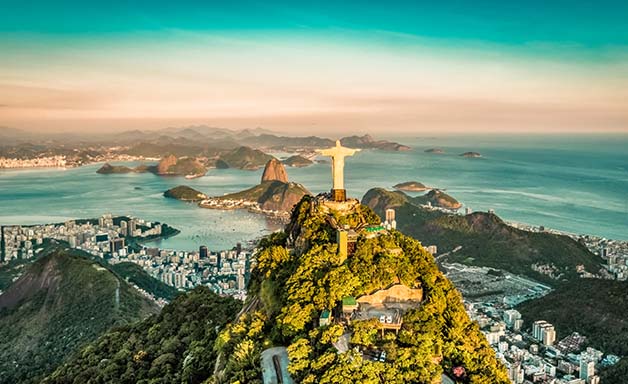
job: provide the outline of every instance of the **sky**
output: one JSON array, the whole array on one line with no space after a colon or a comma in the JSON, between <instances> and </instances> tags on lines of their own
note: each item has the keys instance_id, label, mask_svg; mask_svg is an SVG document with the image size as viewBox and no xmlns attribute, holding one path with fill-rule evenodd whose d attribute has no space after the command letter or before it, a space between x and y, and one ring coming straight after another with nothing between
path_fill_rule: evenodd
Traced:
<instances>
[{"instance_id":1,"label":"sky","mask_svg":"<svg viewBox=\"0 0 628 384\"><path fill-rule=\"evenodd\" d=\"M0 0L0 126L51 131L90 131L144 129L203 124L237 129L258 127L292 133L355 133L498 132L571 133L628 132L628 2L624 1L420 1L157 1L50 1Z\"/></svg>"}]
</instances>

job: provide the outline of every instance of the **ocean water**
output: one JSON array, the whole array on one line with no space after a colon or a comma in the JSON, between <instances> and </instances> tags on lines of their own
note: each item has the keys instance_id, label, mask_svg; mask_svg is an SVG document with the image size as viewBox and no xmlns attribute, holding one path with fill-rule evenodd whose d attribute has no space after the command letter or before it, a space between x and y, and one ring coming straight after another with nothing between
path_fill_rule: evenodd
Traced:
<instances>
[{"instance_id":1,"label":"ocean water","mask_svg":"<svg viewBox=\"0 0 628 384\"><path fill-rule=\"evenodd\" d=\"M401 137L393 139L413 147L412 151L402 152L362 151L345 161L345 184L350 196L361 198L368 189L376 186L389 188L396 183L412 180L443 189L473 210L493 209L505 220L544 226L565 231L628 240L628 135L591 136L468 136L446 137ZM163 177L147 174L101 175L94 173L101 165L90 165L84 167L64 170L48 169L0 171L0 224L27 224L62 221L71 218L95 217L107 212L135 216L167 223L182 230L181 234L158 243L160 247L192 250L203 244L214 250L225 249L268 233L277 227L260 216L243 211L219 211L199 208L195 205L164 198L162 192L176 185L185 184L211 195L219 195L244 189L258 183L263 171L210 170L205 177L189 180L179 177ZM304 185L314 193L330 190L331 182L330 164L316 164L306 168L287 168L289 178ZM478 151L483 158L465 158L458 155L467 151ZM424 149L440 147L446 154L424 153Z\"/></svg>"}]
</instances>

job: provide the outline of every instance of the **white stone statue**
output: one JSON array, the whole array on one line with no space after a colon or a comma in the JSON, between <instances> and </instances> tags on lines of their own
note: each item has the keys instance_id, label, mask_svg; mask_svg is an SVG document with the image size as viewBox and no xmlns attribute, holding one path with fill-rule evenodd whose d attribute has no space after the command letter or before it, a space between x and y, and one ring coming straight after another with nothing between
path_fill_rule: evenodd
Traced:
<instances>
[{"instance_id":1,"label":"white stone statue","mask_svg":"<svg viewBox=\"0 0 628 384\"><path fill-rule=\"evenodd\" d=\"M333 190L344 190L344 158L347 156L351 156L361 150L357 149L353 149L342 146L339 140L336 141L336 146L326 149L319 149L315 151L323 156L327 156L332 158L332 168L333 186Z\"/></svg>"}]
</instances>

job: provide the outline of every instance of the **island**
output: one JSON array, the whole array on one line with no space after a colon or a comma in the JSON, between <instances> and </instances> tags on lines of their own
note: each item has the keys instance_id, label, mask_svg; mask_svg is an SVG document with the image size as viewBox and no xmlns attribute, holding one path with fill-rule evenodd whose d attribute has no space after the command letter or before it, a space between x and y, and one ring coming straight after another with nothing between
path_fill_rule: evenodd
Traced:
<instances>
[{"instance_id":1,"label":"island","mask_svg":"<svg viewBox=\"0 0 628 384\"><path fill-rule=\"evenodd\" d=\"M443 149L439 148L431 148L424 151L424 152L428 153L437 154L443 154L446 152Z\"/></svg>"},{"instance_id":2,"label":"island","mask_svg":"<svg viewBox=\"0 0 628 384\"><path fill-rule=\"evenodd\" d=\"M143 165L133 168L125 166L112 165L106 162L102 167L97 170L96 173L101 174L115 174L138 173L142 173L151 171L154 167Z\"/></svg>"},{"instance_id":3,"label":"island","mask_svg":"<svg viewBox=\"0 0 628 384\"><path fill-rule=\"evenodd\" d=\"M299 155L295 155L283 160L284 164L291 167L305 167L313 164L313 161L303 156Z\"/></svg>"},{"instance_id":4,"label":"island","mask_svg":"<svg viewBox=\"0 0 628 384\"><path fill-rule=\"evenodd\" d=\"M460 156L468 158L479 158L483 156L480 153L476 152L466 152L461 154L460 155Z\"/></svg>"},{"instance_id":5,"label":"island","mask_svg":"<svg viewBox=\"0 0 628 384\"><path fill-rule=\"evenodd\" d=\"M156 173L159 175L183 175L189 178L204 176L208 169L198 159L191 157L184 157L178 158L172 154L162 159L156 167Z\"/></svg>"},{"instance_id":6,"label":"island","mask_svg":"<svg viewBox=\"0 0 628 384\"><path fill-rule=\"evenodd\" d=\"M143 173L150 172L162 176L184 176L187 178L194 178L204 176L207 170L206 166L199 160L193 157L184 157L178 158L174 155L168 155L161 159L157 165L147 165L143 164L133 168L122 165L113 165L107 162L95 172L99 174L115 174L138 173Z\"/></svg>"},{"instance_id":7,"label":"island","mask_svg":"<svg viewBox=\"0 0 628 384\"><path fill-rule=\"evenodd\" d=\"M377 149L387 151L408 151L412 149L409 146L385 140L374 140L371 135L366 134L362 136L353 136L345 137L340 140L341 144L344 146L363 149Z\"/></svg>"},{"instance_id":8,"label":"island","mask_svg":"<svg viewBox=\"0 0 628 384\"><path fill-rule=\"evenodd\" d=\"M201 201L207 199L207 195L197 190L185 185L181 185L176 187L175 187L168 190L163 193L164 197L171 198L183 201L196 202Z\"/></svg>"},{"instance_id":9,"label":"island","mask_svg":"<svg viewBox=\"0 0 628 384\"><path fill-rule=\"evenodd\" d=\"M434 189L429 187L428 187L421 183L416 181L407 181L409 182L405 182L397 184L393 186L394 189L403 191L412 192L419 192Z\"/></svg>"}]
</instances>

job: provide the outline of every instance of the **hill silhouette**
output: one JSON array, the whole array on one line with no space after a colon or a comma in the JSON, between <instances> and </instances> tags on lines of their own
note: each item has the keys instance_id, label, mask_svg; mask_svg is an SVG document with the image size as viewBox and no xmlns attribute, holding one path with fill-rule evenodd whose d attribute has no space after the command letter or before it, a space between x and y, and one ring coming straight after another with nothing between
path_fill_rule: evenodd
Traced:
<instances>
[{"instance_id":1,"label":"hill silhouette","mask_svg":"<svg viewBox=\"0 0 628 384\"><path fill-rule=\"evenodd\" d=\"M396 231L386 231L377 226L381 220L368 208L352 201L346 205L326 204L324 198L306 196L297 205L285 230L262 240L248 291L249 298L237 322L219 334L216 347L220 352L215 378L217 383L260 383L262 374L260 356L262 351L271 347L286 347L289 361L288 371L296 383L425 383L438 382L443 374L459 373L459 382L489 383L508 383L505 372L476 324L469 319L464 309L460 294L438 269L432 256L416 241ZM381 321L368 315L368 309L360 304L361 315L348 321L341 313L342 302L352 302L347 297L360 297L399 285L424 295L422 302L406 306L390 323L398 324L398 333L383 330ZM354 228L358 234L354 251L345 259L340 256L335 239L337 228ZM328 325L319 320L323 315L333 318ZM336 349L339 344L348 343L348 349Z\"/></svg>"},{"instance_id":2,"label":"hill silhouette","mask_svg":"<svg viewBox=\"0 0 628 384\"><path fill-rule=\"evenodd\" d=\"M418 205L419 201L399 191L390 191L380 188L375 188L368 191L361 202L374 209L377 214L384 218L386 208L395 208L396 214L397 228L404 233L420 240L425 245L437 245L440 253L449 252L462 245L460 250L447 256L447 260L457 262L503 269L516 274L523 274L538 279L555 283L556 281L533 270L531 266L535 264L553 264L560 275L559 280L577 278L576 265L583 265L587 271L595 273L600 269L600 259L589 251L584 245L566 236L548 233L529 232L512 227L501 220L497 215L484 212L475 212L468 215L456 215L423 208Z\"/></svg>"},{"instance_id":3,"label":"hill silhouette","mask_svg":"<svg viewBox=\"0 0 628 384\"><path fill-rule=\"evenodd\" d=\"M82 252L69 250L57 245L32 264L26 266L23 274L0 295L0 383L23 383L36 382L84 344L93 340L112 327L132 323L158 311L156 304L143 296L109 268L85 257Z\"/></svg>"}]
</instances>

